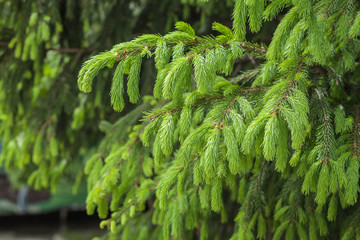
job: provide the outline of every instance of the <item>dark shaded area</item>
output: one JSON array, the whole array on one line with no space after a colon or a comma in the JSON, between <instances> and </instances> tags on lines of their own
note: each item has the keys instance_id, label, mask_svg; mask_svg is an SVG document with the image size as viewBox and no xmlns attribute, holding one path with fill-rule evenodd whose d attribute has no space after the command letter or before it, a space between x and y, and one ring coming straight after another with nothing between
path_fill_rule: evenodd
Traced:
<instances>
[{"instance_id":1,"label":"dark shaded area","mask_svg":"<svg viewBox=\"0 0 360 240\"><path fill-rule=\"evenodd\" d=\"M62 210L46 214L13 216L0 217L0 239L4 239L1 236L6 233L16 237L28 236L51 238L54 234L59 233L63 236L65 236L70 232L75 232L80 235L87 235L91 234L93 236L104 234L99 228L100 221L96 215L89 216L83 211L73 211L67 212L64 208Z\"/></svg>"},{"instance_id":2,"label":"dark shaded area","mask_svg":"<svg viewBox=\"0 0 360 240\"><path fill-rule=\"evenodd\" d=\"M8 179L5 175L0 175L0 199L6 199L12 202L16 203L18 197L19 191L12 188ZM26 196L26 201L29 203L35 203L41 201L46 200L50 198L50 193L46 191L37 191L30 189Z\"/></svg>"}]
</instances>

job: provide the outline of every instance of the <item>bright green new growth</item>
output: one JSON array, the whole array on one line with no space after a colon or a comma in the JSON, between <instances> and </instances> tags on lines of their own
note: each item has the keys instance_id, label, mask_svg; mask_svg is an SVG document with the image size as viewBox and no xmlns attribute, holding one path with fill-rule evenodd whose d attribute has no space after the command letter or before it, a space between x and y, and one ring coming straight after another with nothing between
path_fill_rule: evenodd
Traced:
<instances>
[{"instance_id":1,"label":"bright green new growth","mask_svg":"<svg viewBox=\"0 0 360 240\"><path fill-rule=\"evenodd\" d=\"M123 95L124 91L123 76L124 64L122 60L117 66L114 74L112 83L110 95L111 97L111 102L115 111L121 111L124 107L124 97Z\"/></svg>"},{"instance_id":2,"label":"bright green new growth","mask_svg":"<svg viewBox=\"0 0 360 240\"><path fill-rule=\"evenodd\" d=\"M111 217L101 223L102 227L108 226L115 236L121 232L125 237L130 231L134 239L144 231L150 234L148 239L211 239L215 236L219 239L320 239L325 236L334 239L355 239L360 230L358 223L360 212L357 203L359 187L360 135L359 63L360 43L360 3L352 0L342 1L236 0L232 17L233 30L215 21L213 30L221 33L215 36L198 36L189 24L182 22L176 24L176 30L163 36L147 34L128 42L115 45L112 50L93 57L84 64L79 74L78 85L82 91L90 92L94 78L100 70L117 62L110 93L111 103L117 112L124 108L124 81L127 81L127 94L132 104L142 99L141 104L132 112L133 120L128 139L122 138L105 151L101 150L88 160L85 172L88 176L89 193L87 203L89 213L93 213L97 205L99 217L106 218L109 208L112 213ZM269 47L246 41L246 25L253 32L258 32L265 22L276 18L280 13L284 14L275 31ZM154 56L157 74L153 89L154 98L140 95L141 67L145 56ZM255 58L263 64L239 74L234 69L235 61L244 57ZM37 161L41 139L35 142L33 162ZM229 224L231 232L221 231L220 222L225 226ZM355 209L350 217L345 214L345 208ZM143 111L147 111L142 122L136 122ZM342 230L332 230L332 222L339 225ZM110 131L108 138L114 139Z\"/></svg>"}]
</instances>

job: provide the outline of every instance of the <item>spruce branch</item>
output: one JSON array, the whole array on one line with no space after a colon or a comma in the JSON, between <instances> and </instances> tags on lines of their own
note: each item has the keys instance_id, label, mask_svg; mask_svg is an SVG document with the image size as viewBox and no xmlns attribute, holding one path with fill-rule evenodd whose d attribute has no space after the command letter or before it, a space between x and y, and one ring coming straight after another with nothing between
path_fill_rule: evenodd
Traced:
<instances>
[{"instance_id":1,"label":"spruce branch","mask_svg":"<svg viewBox=\"0 0 360 240\"><path fill-rule=\"evenodd\" d=\"M257 47L248 45L244 42L241 42L240 44L244 49L255 52L265 54L267 53L267 50L262 48Z\"/></svg>"},{"instance_id":2,"label":"spruce branch","mask_svg":"<svg viewBox=\"0 0 360 240\"><path fill-rule=\"evenodd\" d=\"M148 44L146 45L142 45L137 48L133 49L124 49L118 50L116 51L117 61L121 61L126 59L126 56L134 52L136 52L140 53L145 49L151 51L152 53L153 54L157 46L155 45L152 46ZM264 46L257 45L260 47L256 47L255 44L250 44L246 42L240 42L239 44L242 48L251 52L266 54L267 50ZM191 59L195 57L197 54L201 54L217 47L217 46L221 46L226 47L230 45L229 42L225 42L227 43L219 44L215 44L211 46L208 46L203 49L201 49L196 52L191 54L192 55L187 55L187 59ZM193 42L187 41L180 41L187 46L193 46L197 44L198 43L206 43L202 41L199 42L195 37ZM174 43L175 42L170 42L165 40L165 42L169 48L172 48L178 44L178 42Z\"/></svg>"},{"instance_id":3,"label":"spruce branch","mask_svg":"<svg viewBox=\"0 0 360 240\"><path fill-rule=\"evenodd\" d=\"M325 77L328 77L328 75L326 71L320 66L316 65L309 66L310 69L313 69L320 74Z\"/></svg>"},{"instance_id":4,"label":"spruce branch","mask_svg":"<svg viewBox=\"0 0 360 240\"><path fill-rule=\"evenodd\" d=\"M121 212L117 212L117 216L112 219L113 221L117 222L122 215L128 210L129 210L131 206L135 206L137 202L137 200L138 199L134 198L127 207L124 208ZM157 184L156 182L149 190L151 192L156 188Z\"/></svg>"},{"instance_id":5,"label":"spruce branch","mask_svg":"<svg viewBox=\"0 0 360 240\"><path fill-rule=\"evenodd\" d=\"M322 163L326 165L329 159L328 156L329 150L328 137L329 139L328 132L328 120L324 104L323 104L321 96L319 91L316 88L314 89L317 95L321 105L324 117L324 131L325 133L324 138L325 156L326 157L322 160Z\"/></svg>"},{"instance_id":6,"label":"spruce branch","mask_svg":"<svg viewBox=\"0 0 360 240\"><path fill-rule=\"evenodd\" d=\"M240 94L254 93L268 90L268 87L264 87L260 88L246 89L241 89L240 92Z\"/></svg>"},{"instance_id":7,"label":"spruce branch","mask_svg":"<svg viewBox=\"0 0 360 240\"><path fill-rule=\"evenodd\" d=\"M199 99L201 100L199 100L192 105L191 106L192 108L196 108L201 105L204 104L214 101L219 100L226 98L227 97L223 95L220 95L216 96L206 98L205 96L204 96ZM173 109L165 111L155 115L149 115L147 116L147 120L151 121L155 119L163 116L167 114L171 114L175 112L179 111L185 107L184 104ZM238 91L238 95L236 95L236 98L242 95L243 94L256 93L258 92L265 91L269 88L267 87L262 87L262 88L242 89L241 89ZM234 102L236 99L234 100L233 98Z\"/></svg>"},{"instance_id":8,"label":"spruce branch","mask_svg":"<svg viewBox=\"0 0 360 240\"><path fill-rule=\"evenodd\" d=\"M261 200L260 196L262 191L261 190L261 184L263 183L263 179L265 170L266 162L267 162L265 158L262 161L261 167L259 172L257 176L256 175L256 180L255 184L251 190L250 189L248 193L249 195L249 199L248 197L246 205L243 205L243 210L246 214L251 205L252 202L255 195L258 199L259 208L258 210L260 214L262 213L261 208L261 204L262 204L260 200ZM255 177L254 174L253 177Z\"/></svg>"},{"instance_id":9,"label":"spruce branch","mask_svg":"<svg viewBox=\"0 0 360 240\"><path fill-rule=\"evenodd\" d=\"M125 208L120 211L122 212L116 212L116 216L111 219L113 221L117 222L121 216L133 206L135 206L138 202L138 197L137 199L136 197L132 199ZM143 155L144 148L142 148L142 153L140 159L141 157L139 172L138 176L137 176L134 185L133 183L133 188L136 189L140 187L139 184L142 170L144 158L144 153ZM154 182L154 185L152 186L148 189L151 194L158 184L158 182ZM139 139L139 135L137 135L133 142L131 143L132 147ZM121 161L121 159L114 167L114 168L118 167ZM126 151L130 151L129 147ZM108 220L108 224L110 219Z\"/></svg>"},{"instance_id":10,"label":"spruce branch","mask_svg":"<svg viewBox=\"0 0 360 240\"><path fill-rule=\"evenodd\" d=\"M297 80L296 77L290 82L290 83L288 87L280 99L278 103L275 108L275 109L272 113L272 114L277 115L280 110L280 107L284 100L287 99L290 93L293 89L292 87L293 87ZM302 61L299 65L297 72L297 74L300 73L303 65Z\"/></svg>"},{"instance_id":11,"label":"spruce branch","mask_svg":"<svg viewBox=\"0 0 360 240\"><path fill-rule=\"evenodd\" d=\"M139 133L131 143L129 147L127 149L128 152L131 150L140 139L139 135Z\"/></svg>"},{"instance_id":12,"label":"spruce branch","mask_svg":"<svg viewBox=\"0 0 360 240\"><path fill-rule=\"evenodd\" d=\"M331 5L333 4L334 0L332 0L328 5L324 12L323 16L325 17L326 16Z\"/></svg>"},{"instance_id":13,"label":"spruce branch","mask_svg":"<svg viewBox=\"0 0 360 240\"><path fill-rule=\"evenodd\" d=\"M232 105L236 100L239 96L238 94L237 97L236 95L229 104L222 117L217 125L215 125L215 129L216 128L222 129L225 124L224 125L224 121L226 114L227 114L232 110L230 109Z\"/></svg>"},{"instance_id":14,"label":"spruce branch","mask_svg":"<svg viewBox=\"0 0 360 240\"><path fill-rule=\"evenodd\" d=\"M139 169L139 173L137 177L134 185L135 187L139 186L140 181L142 174L144 162L144 148L142 147L141 149L140 164L138 171Z\"/></svg>"},{"instance_id":15,"label":"spruce branch","mask_svg":"<svg viewBox=\"0 0 360 240\"><path fill-rule=\"evenodd\" d=\"M182 110L185 107L184 104L173 109L162 112L158 114L151 116L153 115L148 115L147 117L149 121L151 121L155 119L163 116L167 114L171 114L178 111ZM200 105L203 104L217 100L225 98L225 96L221 95L217 96L207 98L203 96L200 100L195 103L196 104L191 105L191 107L195 108Z\"/></svg>"},{"instance_id":16,"label":"spruce branch","mask_svg":"<svg viewBox=\"0 0 360 240\"><path fill-rule=\"evenodd\" d=\"M262 216L261 203L261 197L260 199L261 192L259 187L260 183L262 183L263 180L262 179L263 175L266 162L266 161L265 157L262 162L262 163L259 175L258 176L257 182L255 186L256 190L257 191L259 196L258 199L259 208L259 212Z\"/></svg>"},{"instance_id":17,"label":"spruce branch","mask_svg":"<svg viewBox=\"0 0 360 240\"><path fill-rule=\"evenodd\" d=\"M54 118L49 118L42 126L39 132L41 134L43 134L44 130L45 132L46 127L52 123L53 119Z\"/></svg>"},{"instance_id":18,"label":"spruce branch","mask_svg":"<svg viewBox=\"0 0 360 240\"><path fill-rule=\"evenodd\" d=\"M261 70L257 69L253 71L252 71L249 73L242 76L238 78L236 78L231 82L235 84L244 80L248 78L253 76L254 75L258 74Z\"/></svg>"},{"instance_id":19,"label":"spruce branch","mask_svg":"<svg viewBox=\"0 0 360 240\"><path fill-rule=\"evenodd\" d=\"M354 124L353 141L353 146L354 150L353 155L355 157L360 158L359 151L359 147L357 141L358 136L357 135L358 133L359 121L360 105L356 106L356 116Z\"/></svg>"}]
</instances>

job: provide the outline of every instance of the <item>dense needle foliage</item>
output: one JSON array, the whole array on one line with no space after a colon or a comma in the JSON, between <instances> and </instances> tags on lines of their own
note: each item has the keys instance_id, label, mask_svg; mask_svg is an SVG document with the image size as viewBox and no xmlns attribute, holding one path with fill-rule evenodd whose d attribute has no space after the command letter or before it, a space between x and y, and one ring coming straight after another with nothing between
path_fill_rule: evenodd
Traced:
<instances>
[{"instance_id":1,"label":"dense needle foliage","mask_svg":"<svg viewBox=\"0 0 360 240\"><path fill-rule=\"evenodd\" d=\"M96 149L87 154L84 171L88 186L87 210L91 215L96 209L100 217L105 219L100 226L110 228L109 238L114 239L316 239L360 239L360 208L358 204L360 147L359 129L360 101L359 97L360 5L359 1L309 0L235 0L233 9L231 28L214 21L212 35L202 36L196 33L190 24L180 21L175 24L175 30L165 34L144 34L131 41L119 43L109 50L94 56L84 63L78 75L78 87L85 92L91 92L93 85L107 80L96 77L103 68L114 68L109 92L111 105L115 111L128 111L113 124L104 121L100 126L106 135ZM260 32L265 21L278 20L270 45L247 41L247 28L254 33ZM155 64L156 80L153 85L143 80L146 64ZM253 59L254 65L239 72L235 67L244 58ZM34 148L32 161L41 167ZM138 105L130 111L126 107L128 101ZM5 161L10 165L12 160L5 157ZM88 100L84 97L82 104L86 105ZM95 89L96 94L106 89Z\"/></svg>"},{"instance_id":2,"label":"dense needle foliage","mask_svg":"<svg viewBox=\"0 0 360 240\"><path fill-rule=\"evenodd\" d=\"M83 63L90 55L109 48L117 42L125 41L145 32L158 32L163 33L171 29L179 17L195 24L199 30L204 31L212 25L205 20L215 14L220 19L224 18L231 7L231 0L226 4L218 2L207 4L193 0L180 2L169 0L164 0L158 3L150 0L81 0L77 1L69 0L35 0L31 1L15 0L0 0L0 141L3 148L1 155L1 163L6 169L15 186L26 182L37 189L48 188L55 191L59 181L67 180L71 182L76 178L76 187L84 178L83 167L88 158L97 148L104 136L103 121L115 122L119 118L132 110L136 106L128 104L122 113L115 112L111 107L108 93L111 84L108 80L110 72L101 72L97 77L98 81L94 86L96 93L90 95L79 92L76 82L76 77ZM151 64L144 64L142 68L148 74L141 79L149 85L154 81ZM141 94L149 92L145 84Z\"/></svg>"}]
</instances>

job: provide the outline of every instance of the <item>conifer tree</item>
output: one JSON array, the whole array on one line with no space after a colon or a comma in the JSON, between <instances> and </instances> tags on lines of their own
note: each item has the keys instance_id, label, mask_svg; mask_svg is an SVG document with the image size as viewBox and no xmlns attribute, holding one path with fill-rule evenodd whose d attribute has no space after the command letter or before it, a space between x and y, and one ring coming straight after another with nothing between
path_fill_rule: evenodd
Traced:
<instances>
[{"instance_id":1,"label":"conifer tree","mask_svg":"<svg viewBox=\"0 0 360 240\"><path fill-rule=\"evenodd\" d=\"M215 21L212 26L213 34L204 36L197 34L190 24L180 21L175 24L175 30L165 34L144 34L130 41L117 44L111 49L95 55L84 63L78 75L78 86L82 92L91 92L94 83L98 83L97 75L105 68L114 68L109 92L111 105L115 111L122 111L129 102L137 105L112 124L103 121L101 127L107 135L87 159L84 170L88 183L87 212L92 215L96 210L102 220L100 227L109 229L108 239L311 239L360 239L360 209L358 204L360 147L360 101L359 97L360 5L359 1L307 0L234 0L232 29ZM269 45L247 41L247 29L256 35L271 20L279 21ZM144 66L149 63L156 67L156 81L151 87L143 82ZM239 59L254 59L254 68L239 71L234 68ZM152 88L149 95L144 94L145 88Z\"/></svg>"},{"instance_id":2,"label":"conifer tree","mask_svg":"<svg viewBox=\"0 0 360 240\"><path fill-rule=\"evenodd\" d=\"M0 0L0 154L0 166L5 168L15 186L27 183L36 189L49 188L55 192L59 181L67 179L72 183L76 180L76 186L84 179L83 168L85 162L97 147L104 135L103 121L115 122L118 118L125 115L136 106L128 104L122 113L114 112L110 104L110 97L108 93L111 83L105 80L109 77L109 72L103 71L97 75L98 82L94 86L96 93L89 95L80 92L76 85L76 77L81 65L90 55L108 48L120 41L126 41L144 32L158 32L163 33L172 28L179 15L198 26L202 26L204 32L209 24L205 20L215 14L223 19L231 6L231 0L226 4L215 3L207 4L196 1L162 1L158 3L150 0L106 0L102 1L90 0L75 1L71 0L35 0L31 1L13 0ZM149 75L142 78L142 82L153 82L151 63L141 68ZM145 83L142 95L148 91Z\"/></svg>"}]
</instances>

